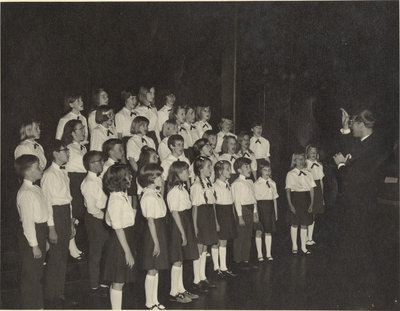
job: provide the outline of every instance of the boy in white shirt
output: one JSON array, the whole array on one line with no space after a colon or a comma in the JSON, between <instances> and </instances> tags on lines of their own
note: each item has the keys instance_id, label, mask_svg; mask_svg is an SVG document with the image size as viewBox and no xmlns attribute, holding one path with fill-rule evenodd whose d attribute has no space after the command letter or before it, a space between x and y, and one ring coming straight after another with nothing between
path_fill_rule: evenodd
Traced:
<instances>
[{"instance_id":1,"label":"boy in white shirt","mask_svg":"<svg viewBox=\"0 0 400 311\"><path fill-rule=\"evenodd\" d=\"M254 152L257 162L259 162L259 160L264 159L270 162L270 144L268 140L261 136L262 134L262 123L258 121L256 121L252 123L251 128L253 135L250 140L250 149Z\"/></svg>"}]
</instances>

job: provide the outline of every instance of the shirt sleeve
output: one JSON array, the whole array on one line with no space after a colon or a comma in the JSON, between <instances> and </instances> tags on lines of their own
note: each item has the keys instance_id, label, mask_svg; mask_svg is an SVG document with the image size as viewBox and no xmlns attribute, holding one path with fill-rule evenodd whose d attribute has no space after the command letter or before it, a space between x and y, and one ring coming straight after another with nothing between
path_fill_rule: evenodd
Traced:
<instances>
[{"instance_id":1,"label":"shirt sleeve","mask_svg":"<svg viewBox=\"0 0 400 311\"><path fill-rule=\"evenodd\" d=\"M32 154L31 150L26 146L24 145L18 145L15 150L14 154L15 158L16 159L22 155L27 154Z\"/></svg>"},{"instance_id":2,"label":"shirt sleeve","mask_svg":"<svg viewBox=\"0 0 400 311\"><path fill-rule=\"evenodd\" d=\"M95 129L93 129L90 142L90 150L101 151L102 151L102 144L99 137L99 131Z\"/></svg>"},{"instance_id":3,"label":"shirt sleeve","mask_svg":"<svg viewBox=\"0 0 400 311\"><path fill-rule=\"evenodd\" d=\"M41 185L42 191L46 200L48 204L48 226L54 226L53 212L52 203L53 192L52 185L53 185L57 183L55 176L53 174L49 173L50 174L44 174L41 180Z\"/></svg>"},{"instance_id":4,"label":"shirt sleeve","mask_svg":"<svg viewBox=\"0 0 400 311\"><path fill-rule=\"evenodd\" d=\"M138 146L135 141L132 138L128 140L127 147L127 155L128 161L130 157L131 158L133 159L137 162L139 160L140 152L141 152Z\"/></svg>"},{"instance_id":5,"label":"shirt sleeve","mask_svg":"<svg viewBox=\"0 0 400 311\"><path fill-rule=\"evenodd\" d=\"M58 123L58 126L57 126L55 139L60 140L62 139L62 137L64 129L66 123L64 118L61 118Z\"/></svg>"},{"instance_id":6,"label":"shirt sleeve","mask_svg":"<svg viewBox=\"0 0 400 311\"><path fill-rule=\"evenodd\" d=\"M270 184L272 184L273 195L273 199L275 199L279 198L279 195L277 191L276 183L274 182Z\"/></svg>"},{"instance_id":7,"label":"shirt sleeve","mask_svg":"<svg viewBox=\"0 0 400 311\"><path fill-rule=\"evenodd\" d=\"M109 200L109 203L107 209L107 213L109 214L109 218L111 223L111 227L115 230L124 228L123 227L124 219L124 214L121 208L124 204L123 200L121 198L117 197L114 196L113 198Z\"/></svg>"},{"instance_id":8,"label":"shirt sleeve","mask_svg":"<svg viewBox=\"0 0 400 311\"><path fill-rule=\"evenodd\" d=\"M270 157L270 144L268 140L266 139L265 138L266 146L266 156L269 157Z\"/></svg>"},{"instance_id":9,"label":"shirt sleeve","mask_svg":"<svg viewBox=\"0 0 400 311\"><path fill-rule=\"evenodd\" d=\"M289 173L291 172L289 172L286 177L286 184L285 189L294 189L294 182L292 174Z\"/></svg>"},{"instance_id":10,"label":"shirt sleeve","mask_svg":"<svg viewBox=\"0 0 400 311\"><path fill-rule=\"evenodd\" d=\"M157 200L154 198L150 196L147 195L143 197L140 203L141 203L142 212L144 217L147 218L157 218L156 212L156 208L158 204Z\"/></svg>"},{"instance_id":11,"label":"shirt sleeve","mask_svg":"<svg viewBox=\"0 0 400 311\"><path fill-rule=\"evenodd\" d=\"M179 192L180 190L175 187L168 192L167 199L167 203L169 208L171 212L174 211L179 211L180 203L180 199Z\"/></svg>"},{"instance_id":12,"label":"shirt sleeve","mask_svg":"<svg viewBox=\"0 0 400 311\"><path fill-rule=\"evenodd\" d=\"M239 196L240 192L240 183L236 182L235 181L232 185L232 194L235 207L237 214L239 217L242 216L242 208L240 198Z\"/></svg>"},{"instance_id":13,"label":"shirt sleeve","mask_svg":"<svg viewBox=\"0 0 400 311\"><path fill-rule=\"evenodd\" d=\"M82 184L81 188L82 196L83 194L85 204L88 212L97 218L102 218L104 214L101 210L104 209L106 202L101 198L103 197L98 188L93 182L88 182L83 184Z\"/></svg>"},{"instance_id":14,"label":"shirt sleeve","mask_svg":"<svg viewBox=\"0 0 400 311\"><path fill-rule=\"evenodd\" d=\"M204 204L204 191L199 183L194 183L196 184L193 184L190 190L190 196L192 203L193 206L198 206Z\"/></svg>"},{"instance_id":15,"label":"shirt sleeve","mask_svg":"<svg viewBox=\"0 0 400 311\"><path fill-rule=\"evenodd\" d=\"M161 161L165 159L171 152L167 145L168 144L161 143L159 144L158 153L160 157Z\"/></svg>"},{"instance_id":16,"label":"shirt sleeve","mask_svg":"<svg viewBox=\"0 0 400 311\"><path fill-rule=\"evenodd\" d=\"M96 115L95 111L93 111L89 114L88 119L88 125L90 133L92 134L93 129L95 128L97 124L95 120L95 113Z\"/></svg>"},{"instance_id":17,"label":"shirt sleeve","mask_svg":"<svg viewBox=\"0 0 400 311\"><path fill-rule=\"evenodd\" d=\"M28 242L31 247L38 245L36 234L34 216L34 209L31 204L36 201L32 195L29 192L25 191L20 194L19 198L18 203L20 210L20 216L22 223L23 231L26 238Z\"/></svg>"}]
</instances>

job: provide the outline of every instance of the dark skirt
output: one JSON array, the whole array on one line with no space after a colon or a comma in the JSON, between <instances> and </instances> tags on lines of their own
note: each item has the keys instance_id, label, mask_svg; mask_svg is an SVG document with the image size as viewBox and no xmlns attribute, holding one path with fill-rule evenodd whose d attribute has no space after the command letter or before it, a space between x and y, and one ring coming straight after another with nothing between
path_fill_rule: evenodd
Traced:
<instances>
[{"instance_id":1,"label":"dark skirt","mask_svg":"<svg viewBox=\"0 0 400 311\"><path fill-rule=\"evenodd\" d=\"M257 201L257 207L259 219L259 222L264 233L269 233L276 232L276 218L274 206L274 201L272 200L259 200L261 201Z\"/></svg>"},{"instance_id":2,"label":"dark skirt","mask_svg":"<svg viewBox=\"0 0 400 311\"><path fill-rule=\"evenodd\" d=\"M72 205L72 214L74 218L80 219L84 218L85 213L86 209L84 205L84 200L80 187L82 182L86 176L88 174L84 173L69 172L68 174L70 181L70 190L72 198L71 207Z\"/></svg>"},{"instance_id":3,"label":"dark skirt","mask_svg":"<svg viewBox=\"0 0 400 311\"><path fill-rule=\"evenodd\" d=\"M304 192L291 192L291 200L294 207L295 207L296 213L294 214L288 209L289 216L289 220L292 225L296 225L307 226L312 224L313 220L313 214L309 213L308 210L311 201L310 196L309 190Z\"/></svg>"},{"instance_id":4,"label":"dark skirt","mask_svg":"<svg viewBox=\"0 0 400 311\"><path fill-rule=\"evenodd\" d=\"M324 203L322 190L321 185L321 180L315 180L316 186L315 188L314 186L314 195L313 210L313 214L322 214L325 212L325 208Z\"/></svg>"},{"instance_id":5,"label":"dark skirt","mask_svg":"<svg viewBox=\"0 0 400 311\"><path fill-rule=\"evenodd\" d=\"M155 226L160 248L160 253L157 257L153 256L154 246L154 242L152 237L150 231L148 224L144 227L144 234L142 247L141 262L142 268L147 271L155 269L156 270L164 270L170 268L170 263L168 253L166 217L154 219Z\"/></svg>"},{"instance_id":6,"label":"dark skirt","mask_svg":"<svg viewBox=\"0 0 400 311\"><path fill-rule=\"evenodd\" d=\"M136 278L136 269L137 263L135 258L135 265L131 268L127 265L125 257L125 253L119 241L114 229L108 241L106 251L105 266L103 276L103 280L115 283L127 283L134 282ZM134 255L135 246L134 245L134 225L123 229L126 237L127 242L130 248L133 255Z\"/></svg>"},{"instance_id":7,"label":"dark skirt","mask_svg":"<svg viewBox=\"0 0 400 311\"><path fill-rule=\"evenodd\" d=\"M213 205L207 204L202 205L198 206L197 213L197 222L198 234L197 239L199 244L208 245L213 245L218 243L218 237L216 229L215 216Z\"/></svg>"},{"instance_id":8,"label":"dark skirt","mask_svg":"<svg viewBox=\"0 0 400 311\"><path fill-rule=\"evenodd\" d=\"M220 231L218 233L218 238L221 240L230 240L236 238L237 234L236 227L236 223L233 210L233 205L216 205L216 214L218 222L220 227Z\"/></svg>"},{"instance_id":9,"label":"dark skirt","mask_svg":"<svg viewBox=\"0 0 400 311\"><path fill-rule=\"evenodd\" d=\"M168 251L169 249L170 262L174 263L178 261L189 260L195 260L199 258L199 256L197 244L197 240L195 236L191 209L179 212L180 219L187 239L187 245L182 247L182 239L181 234L177 225L173 217L171 217L170 225L170 235L169 244Z\"/></svg>"}]
</instances>

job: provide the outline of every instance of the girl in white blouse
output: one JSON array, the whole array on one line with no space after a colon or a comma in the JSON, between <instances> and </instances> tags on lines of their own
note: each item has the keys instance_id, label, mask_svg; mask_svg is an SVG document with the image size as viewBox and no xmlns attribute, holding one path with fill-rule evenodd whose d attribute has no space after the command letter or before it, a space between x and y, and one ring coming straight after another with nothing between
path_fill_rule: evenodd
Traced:
<instances>
[{"instance_id":1,"label":"girl in white blouse","mask_svg":"<svg viewBox=\"0 0 400 311\"><path fill-rule=\"evenodd\" d=\"M306 244L311 246L316 244L313 238L313 234L315 222L316 215L324 213L325 207L324 209L323 186L323 176L324 178L323 165L319 161L319 157L318 148L313 145L308 145L305 150L307 170L310 172L313 178L316 185L314 189L314 202L312 211L313 215L313 223L308 226L308 231L307 240Z\"/></svg>"},{"instance_id":2,"label":"girl in white blouse","mask_svg":"<svg viewBox=\"0 0 400 311\"><path fill-rule=\"evenodd\" d=\"M193 144L199 139L202 137L198 135L197 127L195 124L195 118L196 120L195 114L195 110L194 108L190 106L186 106L185 109L185 121L184 126L188 131L191 137L191 140Z\"/></svg>"},{"instance_id":3,"label":"girl in white blouse","mask_svg":"<svg viewBox=\"0 0 400 311\"><path fill-rule=\"evenodd\" d=\"M312 211L314 196L314 191L313 189L316 185L310 173L306 170L304 153L294 153L292 156L291 168L292 170L287 173L286 182L286 190L287 198L290 209L290 213L292 248L292 254L298 254L297 235L298 226L301 226L300 232L301 244L301 249L304 255L309 255L312 253L306 248L307 234L307 226L311 225L313 221L312 216Z\"/></svg>"},{"instance_id":4,"label":"girl in white blouse","mask_svg":"<svg viewBox=\"0 0 400 311\"><path fill-rule=\"evenodd\" d=\"M90 146L90 150L102 151L102 147L104 142L109 139L114 138L118 138L116 130L114 126L114 114L113 109L108 106L101 106L96 109L95 119L98 124L92 131L91 133Z\"/></svg>"},{"instance_id":5,"label":"girl in white blouse","mask_svg":"<svg viewBox=\"0 0 400 311\"><path fill-rule=\"evenodd\" d=\"M192 149L194 141L193 141L190 129L190 125L186 126L185 121L186 111L184 106L176 105L175 107L174 105L172 116L178 127L176 132L184 138L184 148L185 156L192 162L194 159L193 151Z\"/></svg>"},{"instance_id":6,"label":"girl in white blouse","mask_svg":"<svg viewBox=\"0 0 400 311\"><path fill-rule=\"evenodd\" d=\"M138 104L137 95L130 91L121 91L121 100L123 103L123 107L120 111L116 113L115 118L115 124L119 140L124 137L131 136L131 131L130 133L131 125L133 120L138 114L135 109Z\"/></svg>"},{"instance_id":7,"label":"girl in white blouse","mask_svg":"<svg viewBox=\"0 0 400 311\"><path fill-rule=\"evenodd\" d=\"M208 121L210 120L211 115L211 111L209 106L207 105L203 105L196 107L196 118L197 122L195 124L198 138L202 138L204 133L204 132L208 130L212 130L212 127Z\"/></svg>"},{"instance_id":8,"label":"girl in white blouse","mask_svg":"<svg viewBox=\"0 0 400 311\"><path fill-rule=\"evenodd\" d=\"M123 164L115 164L109 168L103 178L105 189L110 193L105 218L107 223L113 230L107 249L105 260L104 276L104 280L112 282L110 289L110 298L112 309L122 310L122 291L124 284L135 281L135 270L133 269L135 262L133 255L134 251L134 229L136 211L132 207L126 192L131 183L132 177L127 166Z\"/></svg>"},{"instance_id":9,"label":"girl in white blouse","mask_svg":"<svg viewBox=\"0 0 400 311\"><path fill-rule=\"evenodd\" d=\"M224 160L230 162L232 168L233 166L234 168L234 164L237 158L238 158L237 154L238 148L238 144L236 138L233 136L225 136L222 143L221 150L222 154L218 157L218 160ZM231 184L238 176L237 172L231 175L230 182Z\"/></svg>"},{"instance_id":10,"label":"girl in white blouse","mask_svg":"<svg viewBox=\"0 0 400 311\"><path fill-rule=\"evenodd\" d=\"M257 178L257 161L255 155L253 151L249 149L250 145L250 134L246 133L248 132L240 132L237 138L238 143L239 147L239 150L237 154L238 157L243 157L247 158L251 160L251 167L253 180L254 182Z\"/></svg>"},{"instance_id":11,"label":"girl in white blouse","mask_svg":"<svg viewBox=\"0 0 400 311\"><path fill-rule=\"evenodd\" d=\"M159 137L157 137L156 132L158 120L158 115L157 110L154 105L155 97L155 87L145 87L141 86L139 90L138 98L140 103L136 110L139 116L145 117L149 120L148 129L148 135L153 141L157 146L159 142Z\"/></svg>"},{"instance_id":12,"label":"girl in white blouse","mask_svg":"<svg viewBox=\"0 0 400 311\"><path fill-rule=\"evenodd\" d=\"M187 190L187 183L189 179L189 165L183 161L171 163L167 179L167 203L172 215L170 230L169 253L172 265L171 272L171 283L170 300L179 302L186 303L198 298L198 296L189 292L184 288L183 281L183 260L198 260L199 256L191 211L192 206L189 194Z\"/></svg>"},{"instance_id":13,"label":"girl in white blouse","mask_svg":"<svg viewBox=\"0 0 400 311\"><path fill-rule=\"evenodd\" d=\"M89 133L92 134L93 129L97 126L96 117L96 109L100 106L108 105L109 100L108 95L103 89L99 88L94 91L92 97L92 104L91 111L88 116L88 121L87 119Z\"/></svg>"}]
</instances>

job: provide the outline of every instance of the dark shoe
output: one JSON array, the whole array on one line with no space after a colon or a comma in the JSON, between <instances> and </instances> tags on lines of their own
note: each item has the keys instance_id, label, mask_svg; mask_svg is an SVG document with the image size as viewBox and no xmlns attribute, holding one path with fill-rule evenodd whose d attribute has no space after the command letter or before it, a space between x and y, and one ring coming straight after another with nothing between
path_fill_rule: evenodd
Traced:
<instances>
[{"instance_id":1,"label":"dark shoe","mask_svg":"<svg viewBox=\"0 0 400 311\"><path fill-rule=\"evenodd\" d=\"M203 283L203 286L209 289L212 288L216 288L216 285L212 283L209 282L208 279L204 279L206 280L203 280L199 283Z\"/></svg>"},{"instance_id":2,"label":"dark shoe","mask_svg":"<svg viewBox=\"0 0 400 311\"><path fill-rule=\"evenodd\" d=\"M223 272L224 271L219 270L215 270L214 272L217 277L221 279L225 278L225 276Z\"/></svg>"},{"instance_id":3,"label":"dark shoe","mask_svg":"<svg viewBox=\"0 0 400 311\"><path fill-rule=\"evenodd\" d=\"M180 293L187 297L191 299L192 300L198 299L199 297L199 296L188 291L183 292L185 293Z\"/></svg>"},{"instance_id":4,"label":"dark shoe","mask_svg":"<svg viewBox=\"0 0 400 311\"><path fill-rule=\"evenodd\" d=\"M303 255L307 255L306 256L312 255L312 252L308 250L305 252L301 251L302 256Z\"/></svg>"},{"instance_id":5,"label":"dark shoe","mask_svg":"<svg viewBox=\"0 0 400 311\"><path fill-rule=\"evenodd\" d=\"M183 294L178 293L178 294L174 296L170 295L169 300L173 302L186 303L188 303L192 301L191 299Z\"/></svg>"},{"instance_id":6,"label":"dark shoe","mask_svg":"<svg viewBox=\"0 0 400 311\"><path fill-rule=\"evenodd\" d=\"M235 277L239 274L237 274L229 270L222 271L222 273L227 277Z\"/></svg>"},{"instance_id":7,"label":"dark shoe","mask_svg":"<svg viewBox=\"0 0 400 311\"><path fill-rule=\"evenodd\" d=\"M204 286L202 282L198 282L200 283L193 283L192 290L193 292L198 293L207 293L208 291L208 289Z\"/></svg>"},{"instance_id":8,"label":"dark shoe","mask_svg":"<svg viewBox=\"0 0 400 311\"><path fill-rule=\"evenodd\" d=\"M90 294L94 296L105 298L108 296L109 290L108 288L104 287L99 287L95 289L91 289L91 293Z\"/></svg>"}]
</instances>

